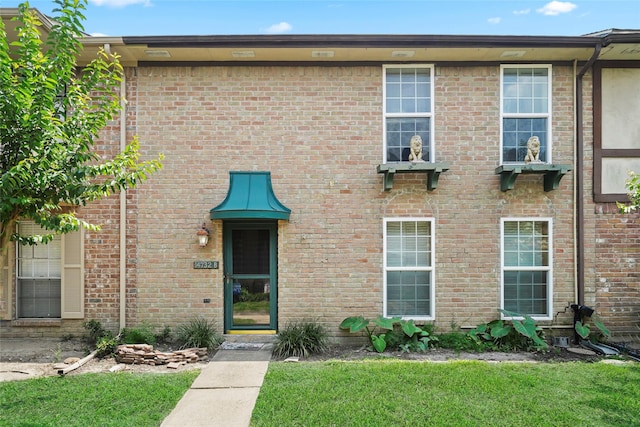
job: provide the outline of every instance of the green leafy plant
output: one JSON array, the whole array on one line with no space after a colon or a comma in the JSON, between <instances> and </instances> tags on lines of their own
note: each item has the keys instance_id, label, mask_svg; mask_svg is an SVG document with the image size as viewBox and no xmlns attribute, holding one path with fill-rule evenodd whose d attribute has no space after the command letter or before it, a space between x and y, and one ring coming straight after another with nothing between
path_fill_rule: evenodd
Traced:
<instances>
[{"instance_id":1,"label":"green leafy plant","mask_svg":"<svg viewBox=\"0 0 640 427\"><path fill-rule=\"evenodd\" d=\"M168 326L164 326L164 327L160 332L155 335L156 341L158 343L167 344L171 342L172 336L172 332L170 327Z\"/></svg>"},{"instance_id":2,"label":"green leafy plant","mask_svg":"<svg viewBox=\"0 0 640 427\"><path fill-rule=\"evenodd\" d=\"M388 348L396 348L405 352L416 351L425 351L429 348L429 343L436 339L429 331L429 326L425 326L421 327L416 325L413 320L406 320L396 317L390 318L386 318L379 316L372 320L366 319L362 316L354 316L343 319L339 327L352 333L365 332L371 345L377 352L382 353ZM377 332L380 329L386 332Z\"/></svg>"},{"instance_id":3,"label":"green leafy plant","mask_svg":"<svg viewBox=\"0 0 640 427\"><path fill-rule=\"evenodd\" d=\"M452 331L436 335L437 341L434 342L434 346L441 348L450 349L456 351L477 351L481 350L481 346L466 333Z\"/></svg>"},{"instance_id":4,"label":"green leafy plant","mask_svg":"<svg viewBox=\"0 0 640 427\"><path fill-rule=\"evenodd\" d=\"M627 205L616 201L618 209L620 213L631 213L639 209L640 209L640 174L636 173L632 171L629 171L629 178L625 181L626 187L628 191L629 204Z\"/></svg>"},{"instance_id":5,"label":"green leafy plant","mask_svg":"<svg viewBox=\"0 0 640 427\"><path fill-rule=\"evenodd\" d=\"M95 144L101 130L120 114L123 106L120 90L123 68L117 56L100 48L96 57L83 67L78 67L77 60L82 47L84 12L87 0L54 0L53 14L50 19L54 23L44 35L40 29L44 27L38 15L25 1L18 6L18 14L10 28L16 27L16 39L9 44L4 20L0 20L0 205L0 264L4 266L10 241L32 245L50 242L56 234L66 234L81 228L96 231L101 227L76 216L75 210L64 206L81 206L133 187L161 168L162 155L148 161L140 162L140 143L136 137L119 153L106 159L97 152ZM46 231L36 235L22 234L14 227L20 219L31 219Z\"/></svg>"},{"instance_id":6,"label":"green leafy plant","mask_svg":"<svg viewBox=\"0 0 640 427\"><path fill-rule=\"evenodd\" d=\"M506 316L511 317L510 320L497 319L485 324L481 324L469 331L468 335L481 347L498 350L528 350L532 348L538 350L546 350L548 345L543 338L543 332L541 328L537 326L535 320L529 316L505 310L499 310Z\"/></svg>"},{"instance_id":7,"label":"green leafy plant","mask_svg":"<svg viewBox=\"0 0 640 427\"><path fill-rule=\"evenodd\" d=\"M91 346L94 346L97 351L96 356L101 357L111 355L114 351L117 344L117 338L109 331L104 329L99 321L95 320L91 320L83 322L83 326L88 332L87 340Z\"/></svg>"},{"instance_id":8,"label":"green leafy plant","mask_svg":"<svg viewBox=\"0 0 640 427\"><path fill-rule=\"evenodd\" d=\"M302 357L306 357L312 354L322 353L326 350L328 341L328 335L326 329L321 325L315 322L309 321L289 323L285 328L280 330L277 336L273 351L276 356L281 357L289 357L293 356Z\"/></svg>"},{"instance_id":9,"label":"green leafy plant","mask_svg":"<svg viewBox=\"0 0 640 427\"><path fill-rule=\"evenodd\" d=\"M137 327L131 328L123 328L121 332L121 342L125 344L145 344L154 345L156 342L156 337L150 325L144 322Z\"/></svg>"},{"instance_id":10,"label":"green leafy plant","mask_svg":"<svg viewBox=\"0 0 640 427\"><path fill-rule=\"evenodd\" d=\"M379 315L379 316L372 320L366 319L362 316L354 316L345 318L341 323L339 327L344 330L348 329L350 333L358 333L362 331L366 333L370 343L377 352L381 353L386 349L387 343L385 340L386 333L376 334L375 332L377 328L389 331L394 329L394 323L399 321L399 318L385 318ZM370 323L374 324L370 327Z\"/></svg>"},{"instance_id":11,"label":"green leafy plant","mask_svg":"<svg viewBox=\"0 0 640 427\"><path fill-rule=\"evenodd\" d=\"M115 350L117 345L117 341L115 337L111 336L103 336L98 339L96 346L97 351L96 356L100 358L113 354Z\"/></svg>"},{"instance_id":12,"label":"green leafy plant","mask_svg":"<svg viewBox=\"0 0 640 427\"><path fill-rule=\"evenodd\" d=\"M216 333L214 323L201 317L197 317L184 324L178 326L177 331L177 339L181 344L181 349L194 347L213 349L219 346L223 341L221 337Z\"/></svg>"},{"instance_id":13,"label":"green leafy plant","mask_svg":"<svg viewBox=\"0 0 640 427\"><path fill-rule=\"evenodd\" d=\"M53 354L54 358L54 362L56 362L57 363L61 361L62 349L62 347L60 343L58 343L57 346L57 348L51 350L51 351Z\"/></svg>"},{"instance_id":14,"label":"green leafy plant","mask_svg":"<svg viewBox=\"0 0 640 427\"><path fill-rule=\"evenodd\" d=\"M112 337L113 335L111 332L103 328L102 323L94 319L87 321L83 322L83 327L87 332L86 340L90 345L95 346L99 339L103 337Z\"/></svg>"},{"instance_id":15,"label":"green leafy plant","mask_svg":"<svg viewBox=\"0 0 640 427\"><path fill-rule=\"evenodd\" d=\"M575 325L575 330L581 338L586 339L590 339L591 329L589 323L580 321L577 321ZM611 335L610 331L606 328L600 319L596 316L592 316L591 320L593 324L600 332L604 337L609 338Z\"/></svg>"}]
</instances>

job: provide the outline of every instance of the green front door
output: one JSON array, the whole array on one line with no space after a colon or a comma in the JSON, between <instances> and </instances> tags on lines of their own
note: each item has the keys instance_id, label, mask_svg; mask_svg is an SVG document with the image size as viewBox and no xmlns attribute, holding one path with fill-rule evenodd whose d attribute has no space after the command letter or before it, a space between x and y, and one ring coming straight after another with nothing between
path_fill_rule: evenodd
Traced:
<instances>
[{"instance_id":1,"label":"green front door","mask_svg":"<svg viewBox=\"0 0 640 427\"><path fill-rule=\"evenodd\" d=\"M230 333L250 333L254 331L260 333L275 332L277 327L277 222L256 223L252 222L224 222L224 268L225 332Z\"/></svg>"}]
</instances>

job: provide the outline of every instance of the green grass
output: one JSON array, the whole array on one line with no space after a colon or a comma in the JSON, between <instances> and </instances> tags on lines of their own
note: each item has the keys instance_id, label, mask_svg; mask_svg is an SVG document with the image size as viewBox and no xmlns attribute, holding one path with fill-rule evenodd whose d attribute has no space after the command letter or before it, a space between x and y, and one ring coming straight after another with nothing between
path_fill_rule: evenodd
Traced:
<instances>
[{"instance_id":1,"label":"green grass","mask_svg":"<svg viewBox=\"0 0 640 427\"><path fill-rule=\"evenodd\" d=\"M137 426L159 426L164 418L168 415L199 374L198 369L174 374L137 374L127 373L87 374L64 377L46 377L29 380L0 383L0 426L24 427L29 426Z\"/></svg>"},{"instance_id":2,"label":"green grass","mask_svg":"<svg viewBox=\"0 0 640 427\"><path fill-rule=\"evenodd\" d=\"M446 362L379 361L341 361L270 364L253 413L251 426L535 426L621 426L640 425L640 367L636 365L617 366L600 363L593 364L579 363L536 364L522 363L491 363L475 361Z\"/></svg>"}]
</instances>

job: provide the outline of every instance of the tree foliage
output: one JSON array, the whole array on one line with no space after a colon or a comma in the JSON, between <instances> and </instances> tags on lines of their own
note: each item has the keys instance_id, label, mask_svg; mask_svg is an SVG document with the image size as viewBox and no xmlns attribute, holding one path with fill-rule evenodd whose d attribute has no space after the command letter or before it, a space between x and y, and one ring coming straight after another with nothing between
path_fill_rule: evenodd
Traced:
<instances>
[{"instance_id":1,"label":"tree foliage","mask_svg":"<svg viewBox=\"0 0 640 427\"><path fill-rule=\"evenodd\" d=\"M629 174L629 177L626 181L626 186L628 190L628 195L630 204L617 203L619 209L621 213L631 213L639 209L640 209L640 174L634 173L632 170Z\"/></svg>"},{"instance_id":2,"label":"tree foliage","mask_svg":"<svg viewBox=\"0 0 640 427\"><path fill-rule=\"evenodd\" d=\"M56 234L63 234L81 228L97 230L99 226L77 218L72 207L81 206L135 186L161 167L162 154L158 159L143 162L139 161L139 144L136 138L120 153L110 159L104 159L93 150L100 131L120 113L122 100L119 93L123 70L117 56L101 50L93 61L79 69L76 56L82 47L79 39L84 36L82 23L86 0L54 0L57 6L54 10L53 25L43 42L40 28L42 24L26 2L20 5L15 20L19 23L15 40L9 44L4 25L0 20L0 240L3 257L11 239L24 244L47 243ZM14 232L16 220L26 218L32 220L47 231L41 235L20 235Z\"/></svg>"}]
</instances>

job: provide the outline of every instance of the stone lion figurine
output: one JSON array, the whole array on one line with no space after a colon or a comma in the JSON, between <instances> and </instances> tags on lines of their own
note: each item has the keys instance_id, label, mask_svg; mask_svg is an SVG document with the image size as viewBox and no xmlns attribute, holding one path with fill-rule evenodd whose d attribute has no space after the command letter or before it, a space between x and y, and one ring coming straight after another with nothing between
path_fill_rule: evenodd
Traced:
<instances>
[{"instance_id":1,"label":"stone lion figurine","mask_svg":"<svg viewBox=\"0 0 640 427\"><path fill-rule=\"evenodd\" d=\"M538 136L533 136L528 139L527 145L527 154L524 160L526 164L527 163L542 163L539 159L540 146L540 142Z\"/></svg>"},{"instance_id":2,"label":"stone lion figurine","mask_svg":"<svg viewBox=\"0 0 640 427\"><path fill-rule=\"evenodd\" d=\"M407 159L411 162L425 162L422 158L422 138L418 135L414 135L410 141L410 153Z\"/></svg>"}]
</instances>

